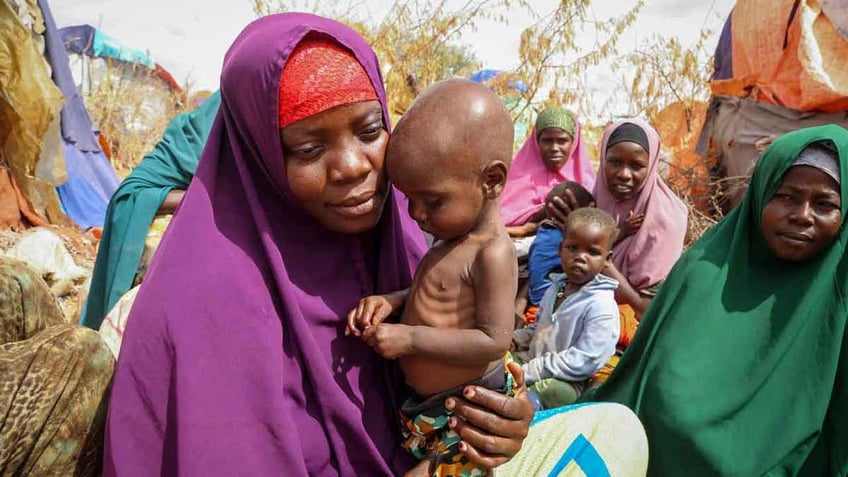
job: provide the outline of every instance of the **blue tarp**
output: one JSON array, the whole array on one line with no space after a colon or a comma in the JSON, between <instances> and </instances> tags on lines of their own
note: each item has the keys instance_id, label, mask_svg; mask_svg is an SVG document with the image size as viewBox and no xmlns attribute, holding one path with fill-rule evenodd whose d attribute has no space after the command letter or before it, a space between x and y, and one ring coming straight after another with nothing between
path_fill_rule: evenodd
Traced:
<instances>
[{"instance_id":1,"label":"blue tarp","mask_svg":"<svg viewBox=\"0 0 848 477\"><path fill-rule=\"evenodd\" d=\"M92 57L109 58L129 63L137 63L151 69L155 67L154 61L143 51L127 47L114 38L90 25L84 24L62 28L59 32L67 50L78 54Z\"/></svg>"},{"instance_id":2,"label":"blue tarp","mask_svg":"<svg viewBox=\"0 0 848 477\"><path fill-rule=\"evenodd\" d=\"M732 9L723 27L714 55L714 72L711 80L724 80L733 78L732 55Z\"/></svg>"},{"instance_id":3,"label":"blue tarp","mask_svg":"<svg viewBox=\"0 0 848 477\"><path fill-rule=\"evenodd\" d=\"M66 100L61 112L62 136L68 175L68 181L57 189L63 207L68 216L81 227L102 226L108 201L117 188L119 180L107 158L101 150L93 129L91 118L75 85L71 74L68 55L46 0L37 0L45 21L46 54L53 71L53 79L64 95Z\"/></svg>"},{"instance_id":4,"label":"blue tarp","mask_svg":"<svg viewBox=\"0 0 848 477\"><path fill-rule=\"evenodd\" d=\"M64 146L64 151L69 177L67 182L56 188L64 210L81 228L86 229L93 226L102 228L109 200L119 185L119 181L111 165L102 152L86 152L65 141Z\"/></svg>"},{"instance_id":5,"label":"blue tarp","mask_svg":"<svg viewBox=\"0 0 848 477\"><path fill-rule=\"evenodd\" d=\"M482 69L472 74L469 78L472 81L479 83L483 83L496 77L503 73L502 71L491 69ZM509 88L517 90L523 94L528 91L526 84L520 80L515 81L510 81L508 85Z\"/></svg>"}]
</instances>

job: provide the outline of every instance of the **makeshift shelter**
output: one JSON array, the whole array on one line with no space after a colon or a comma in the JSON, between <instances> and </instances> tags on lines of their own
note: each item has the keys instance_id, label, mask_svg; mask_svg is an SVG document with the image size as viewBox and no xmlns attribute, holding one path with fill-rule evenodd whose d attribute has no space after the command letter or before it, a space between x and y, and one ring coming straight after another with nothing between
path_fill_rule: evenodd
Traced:
<instances>
[{"instance_id":1,"label":"makeshift shelter","mask_svg":"<svg viewBox=\"0 0 848 477\"><path fill-rule=\"evenodd\" d=\"M164 86L175 92L182 92L181 88L168 71L156 62L145 52L123 45L119 41L91 25L84 24L66 27L58 30L71 59L72 69L75 79L79 85L83 94L90 90L92 82L97 80L91 76L98 73L92 70L92 65L99 66L110 61L115 65L120 66L130 76L144 75L149 72L161 81Z\"/></svg>"},{"instance_id":2,"label":"makeshift shelter","mask_svg":"<svg viewBox=\"0 0 848 477\"><path fill-rule=\"evenodd\" d=\"M67 222L54 187L68 179L60 143L60 110L64 101L62 93L51 80L51 69L44 56L45 44L45 26L41 11L22 0L0 1L0 56L7 60L0 63L0 170L0 227L19 229L47 222Z\"/></svg>"},{"instance_id":3,"label":"makeshift shelter","mask_svg":"<svg viewBox=\"0 0 848 477\"><path fill-rule=\"evenodd\" d=\"M740 200L759 153L757 146L768 142L769 138L797 129L824 124L838 124L848 128L848 39L848 6L841 0L738 0L723 29L715 55L715 72L710 85L713 96L696 151L707 161L714 179L718 179L724 188L713 192L722 194L727 200L723 207L726 211Z\"/></svg>"},{"instance_id":4,"label":"makeshift shelter","mask_svg":"<svg viewBox=\"0 0 848 477\"><path fill-rule=\"evenodd\" d=\"M164 126L163 118L169 118L180 111L186 102L185 95L170 73L154 61L146 52L126 46L102 31L89 25L77 25L61 29L60 33L65 48L69 55L71 72L77 88L90 102L91 112L101 121L98 125L103 134L104 144L111 153L112 165L120 172L127 173L153 145L153 140L159 137Z\"/></svg>"},{"instance_id":5,"label":"makeshift shelter","mask_svg":"<svg viewBox=\"0 0 848 477\"><path fill-rule=\"evenodd\" d=\"M706 115L707 103L700 101L690 100L673 102L661 110L651 119L660 136L665 156L661 167L665 169L664 176L667 181L678 193L689 198L698 209L708 212L709 204L709 172L707 166L698 154L693 151Z\"/></svg>"},{"instance_id":6,"label":"makeshift shelter","mask_svg":"<svg viewBox=\"0 0 848 477\"><path fill-rule=\"evenodd\" d=\"M102 225L109 199L119 185L119 181L98 140L89 114L71 75L68 56L46 0L37 0L44 16L46 28L47 50L47 57L53 69L53 79L67 99L62 111L62 134L63 148L68 171L68 180L57 188L63 207L69 216L83 229Z\"/></svg>"},{"instance_id":7,"label":"makeshift shelter","mask_svg":"<svg viewBox=\"0 0 848 477\"><path fill-rule=\"evenodd\" d=\"M8 82L0 83L1 97L7 98L0 107L4 120L0 130L5 139L0 160L8 166L23 196L21 216L26 218L26 201L30 202L35 213L53 223L66 223L64 213L83 229L102 225L107 204L119 181L100 145L89 114L72 78L66 52L46 0L30 1L8 0L0 3L0 46L12 61L5 65Z\"/></svg>"}]
</instances>

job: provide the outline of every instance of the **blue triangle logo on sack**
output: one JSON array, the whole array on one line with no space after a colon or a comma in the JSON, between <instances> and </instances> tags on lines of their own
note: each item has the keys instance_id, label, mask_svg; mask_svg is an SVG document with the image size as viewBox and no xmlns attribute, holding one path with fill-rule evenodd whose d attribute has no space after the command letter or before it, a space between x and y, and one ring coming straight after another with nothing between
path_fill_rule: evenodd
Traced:
<instances>
[{"instance_id":1,"label":"blue triangle logo on sack","mask_svg":"<svg viewBox=\"0 0 848 477\"><path fill-rule=\"evenodd\" d=\"M605 463L595 448L583 434L579 434L565 451L547 477L556 477L573 461L583 472L588 477L610 477L610 473Z\"/></svg>"}]
</instances>

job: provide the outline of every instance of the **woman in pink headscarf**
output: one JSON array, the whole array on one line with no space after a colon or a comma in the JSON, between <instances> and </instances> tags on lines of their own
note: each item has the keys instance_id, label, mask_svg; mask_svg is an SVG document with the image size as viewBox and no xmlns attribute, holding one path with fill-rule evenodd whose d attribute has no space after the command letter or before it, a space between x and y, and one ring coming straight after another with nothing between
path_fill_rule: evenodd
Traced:
<instances>
[{"instance_id":1,"label":"woman in pink headscarf","mask_svg":"<svg viewBox=\"0 0 848 477\"><path fill-rule=\"evenodd\" d=\"M532 133L515 157L510 169L507 183L501 197L501 212L508 231L512 237L524 237L534 235L540 222L546 218L545 199L550 190L559 183L567 181L574 181L591 190L595 182L595 176L589 156L583 145L580 125L571 111L563 108L548 108L539 113Z\"/></svg>"},{"instance_id":2,"label":"woman in pink headscarf","mask_svg":"<svg viewBox=\"0 0 848 477\"><path fill-rule=\"evenodd\" d=\"M605 273L621 282L616 294L618 303L630 305L638 318L644 313L658 287L681 255L687 226L688 211L686 206L665 183L659 175L660 138L655 129L643 120L627 119L608 126L602 138L599 178L595 185L594 194L598 206L611 214L617 220L621 232L613 252L612 264Z\"/></svg>"}]
</instances>

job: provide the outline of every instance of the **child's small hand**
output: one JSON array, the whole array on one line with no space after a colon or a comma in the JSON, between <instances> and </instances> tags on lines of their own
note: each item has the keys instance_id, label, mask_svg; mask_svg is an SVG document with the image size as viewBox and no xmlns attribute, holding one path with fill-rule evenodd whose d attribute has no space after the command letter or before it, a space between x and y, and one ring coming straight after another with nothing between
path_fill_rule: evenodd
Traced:
<instances>
[{"instance_id":1,"label":"child's small hand","mask_svg":"<svg viewBox=\"0 0 848 477\"><path fill-rule=\"evenodd\" d=\"M559 229L563 230L569 213L581 207L578 201L572 190L567 190L563 194L564 198L557 196L545 204L545 208L547 212L547 217L552 220ZM587 206L590 207L597 207L594 201Z\"/></svg>"},{"instance_id":2,"label":"child's small hand","mask_svg":"<svg viewBox=\"0 0 848 477\"><path fill-rule=\"evenodd\" d=\"M410 354L412 351L412 333L413 327L401 324L389 324L383 323L376 326L366 329L363 334L363 338L378 354L387 359L393 359Z\"/></svg>"},{"instance_id":3,"label":"child's small hand","mask_svg":"<svg viewBox=\"0 0 848 477\"><path fill-rule=\"evenodd\" d=\"M610 259L607 263L602 270L601 273L620 282L626 279L617 268L614 263Z\"/></svg>"},{"instance_id":4,"label":"child's small hand","mask_svg":"<svg viewBox=\"0 0 848 477\"><path fill-rule=\"evenodd\" d=\"M634 214L632 210L628 216L622 228L622 238L629 236L637 232L641 227L645 217L645 214Z\"/></svg>"},{"instance_id":5,"label":"child's small hand","mask_svg":"<svg viewBox=\"0 0 848 477\"><path fill-rule=\"evenodd\" d=\"M760 153L764 152L769 146L773 143L777 136L775 135L770 135L765 137L760 138L754 142L754 146L757 152Z\"/></svg>"},{"instance_id":6,"label":"child's small hand","mask_svg":"<svg viewBox=\"0 0 848 477\"><path fill-rule=\"evenodd\" d=\"M362 331L380 324L395 310L392 305L383 295L367 296L361 299L357 307L349 312L347 319L347 326L345 332L345 336L353 334L358 337L362 335Z\"/></svg>"}]
</instances>

